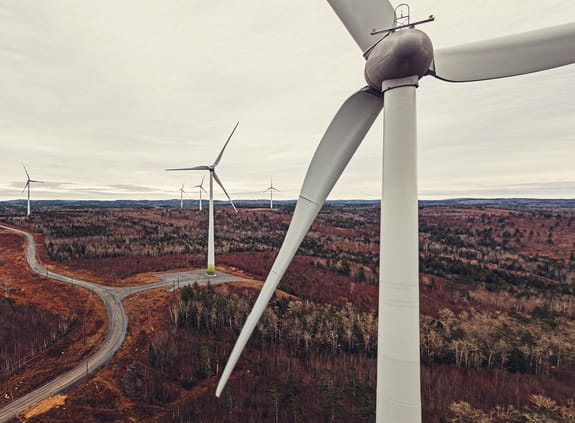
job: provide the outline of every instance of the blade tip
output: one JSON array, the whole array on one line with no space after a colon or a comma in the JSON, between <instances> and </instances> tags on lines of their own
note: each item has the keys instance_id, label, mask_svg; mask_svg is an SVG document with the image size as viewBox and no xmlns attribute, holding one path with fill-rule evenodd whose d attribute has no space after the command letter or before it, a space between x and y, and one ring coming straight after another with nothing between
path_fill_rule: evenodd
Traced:
<instances>
[{"instance_id":1,"label":"blade tip","mask_svg":"<svg viewBox=\"0 0 575 423\"><path fill-rule=\"evenodd\" d=\"M216 390L215 396L218 398L220 398L220 397L225 385L225 382L220 381L220 382L217 387Z\"/></svg>"}]
</instances>

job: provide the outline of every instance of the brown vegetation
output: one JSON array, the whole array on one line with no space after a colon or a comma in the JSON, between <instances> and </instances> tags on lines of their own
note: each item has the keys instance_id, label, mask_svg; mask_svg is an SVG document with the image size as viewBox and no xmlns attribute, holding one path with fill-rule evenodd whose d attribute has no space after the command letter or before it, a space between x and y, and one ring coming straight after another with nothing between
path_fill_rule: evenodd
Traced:
<instances>
[{"instance_id":1,"label":"brown vegetation","mask_svg":"<svg viewBox=\"0 0 575 423\"><path fill-rule=\"evenodd\" d=\"M76 365L92 353L103 337L106 325L106 314L102 304L95 296L82 289L47 279L32 272L25 261L24 250L25 246L24 238L16 234L0 231L0 252L2 292L0 303L0 318L2 319L0 353L0 382L1 390L0 406L23 395Z\"/></svg>"},{"instance_id":2,"label":"brown vegetation","mask_svg":"<svg viewBox=\"0 0 575 423\"><path fill-rule=\"evenodd\" d=\"M374 332L364 323L376 321L379 221L378 206L330 205L323 209L279 286L296 297L277 299L267 312L220 401L214 398L215 384L256 293L245 287L214 288L209 296L198 294L192 299L156 291L128 298L130 325L126 342L113 361L87 383L72 390L66 404L89 421L113 420L210 421L369 421L373 418L375 377ZM422 383L424 421L525 421L551 416L556 422L570 421L575 373L575 212L571 209L515 209L432 206L420 208ZM9 216L10 221L41 232L51 260L72 269L101 272L108 282L124 285L136 283L138 272L180 268L204 263L206 214L187 209L143 208L68 210L38 214L29 221ZM262 280L268 273L289 222L290 210L243 210L237 215L221 208L216 214L216 254L218 264L225 264ZM43 421L64 421L72 415L59 408L42 416Z\"/></svg>"}]
</instances>

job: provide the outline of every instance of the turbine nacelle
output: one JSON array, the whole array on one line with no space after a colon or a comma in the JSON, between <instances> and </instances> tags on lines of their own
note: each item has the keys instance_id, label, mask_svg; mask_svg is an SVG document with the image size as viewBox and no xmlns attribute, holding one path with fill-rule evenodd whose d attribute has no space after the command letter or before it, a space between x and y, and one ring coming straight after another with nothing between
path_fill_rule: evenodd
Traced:
<instances>
[{"instance_id":1,"label":"turbine nacelle","mask_svg":"<svg viewBox=\"0 0 575 423\"><path fill-rule=\"evenodd\" d=\"M433 61L433 47L430 39L427 34L420 30L412 28L392 32L375 45L367 58L365 69L365 78L369 85L377 90L381 90L383 81L388 80L405 78L413 76L423 77L428 71Z\"/></svg>"}]
</instances>

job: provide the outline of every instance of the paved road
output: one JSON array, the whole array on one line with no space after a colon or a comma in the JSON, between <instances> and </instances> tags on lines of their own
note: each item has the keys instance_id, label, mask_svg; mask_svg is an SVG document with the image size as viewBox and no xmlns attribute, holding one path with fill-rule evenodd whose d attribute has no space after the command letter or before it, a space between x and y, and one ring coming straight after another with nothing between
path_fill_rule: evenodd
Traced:
<instances>
[{"instance_id":1,"label":"paved road","mask_svg":"<svg viewBox=\"0 0 575 423\"><path fill-rule=\"evenodd\" d=\"M25 237L27 247L26 256L28 264L33 271L45 277L83 287L96 293L102 300L106 308L108 316L108 328L106 336L98 351L91 357L74 368L62 374L50 382L14 401L0 410L0 422L7 422L14 418L20 413L28 409L37 403L49 397L62 392L73 386L109 361L122 344L125 338L128 321L121 301L128 295L146 290L168 286L172 289L197 282L201 285L207 283L208 278L204 270L198 270L187 272L159 274L160 282L132 287L110 287L50 272L36 260L36 246L33 236L29 233L0 224L0 228L20 234ZM216 284L237 281L243 279L220 272L217 276L209 278L210 283Z\"/></svg>"}]
</instances>

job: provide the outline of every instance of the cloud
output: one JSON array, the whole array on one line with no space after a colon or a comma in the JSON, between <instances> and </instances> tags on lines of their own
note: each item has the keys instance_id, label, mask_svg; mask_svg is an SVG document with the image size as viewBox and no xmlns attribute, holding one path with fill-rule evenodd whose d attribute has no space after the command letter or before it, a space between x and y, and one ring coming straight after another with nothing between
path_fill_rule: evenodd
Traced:
<instances>
[{"instance_id":1,"label":"cloud","mask_svg":"<svg viewBox=\"0 0 575 423\"><path fill-rule=\"evenodd\" d=\"M207 164L214 160L236 120L241 122L218 170L231 193L246 197L271 176L288 199L296 197L316 146L336 111L346 98L364 85L362 54L326 2L305 0L224 2L128 0L70 1L23 0L0 4L0 145L1 171L0 199L18 198L6 185L23 179L21 164L27 164L34 176L47 181L68 181L83 187L105 187L101 190L77 189L70 185L37 187L36 194L70 199L92 195L111 199L147 195L202 177L196 173L173 175L162 172L165 168ZM552 181L575 180L570 158L574 156L573 125L575 88L571 66L536 74L483 83L451 84L429 78L422 79L418 93L420 191L446 194L463 179L488 188L493 195L523 183L552 177ZM466 4L452 0L419 0L411 7L415 18L435 14L436 21L421 27L431 35L435 48L573 21L575 17L575 3L548 1L543 14L540 1L526 0L519 5L495 0ZM379 198L381 189L382 120L380 116L333 191L332 198ZM539 195L545 196L552 185L541 185ZM133 189L115 189L120 182ZM575 196L566 189L565 196Z\"/></svg>"}]
</instances>

